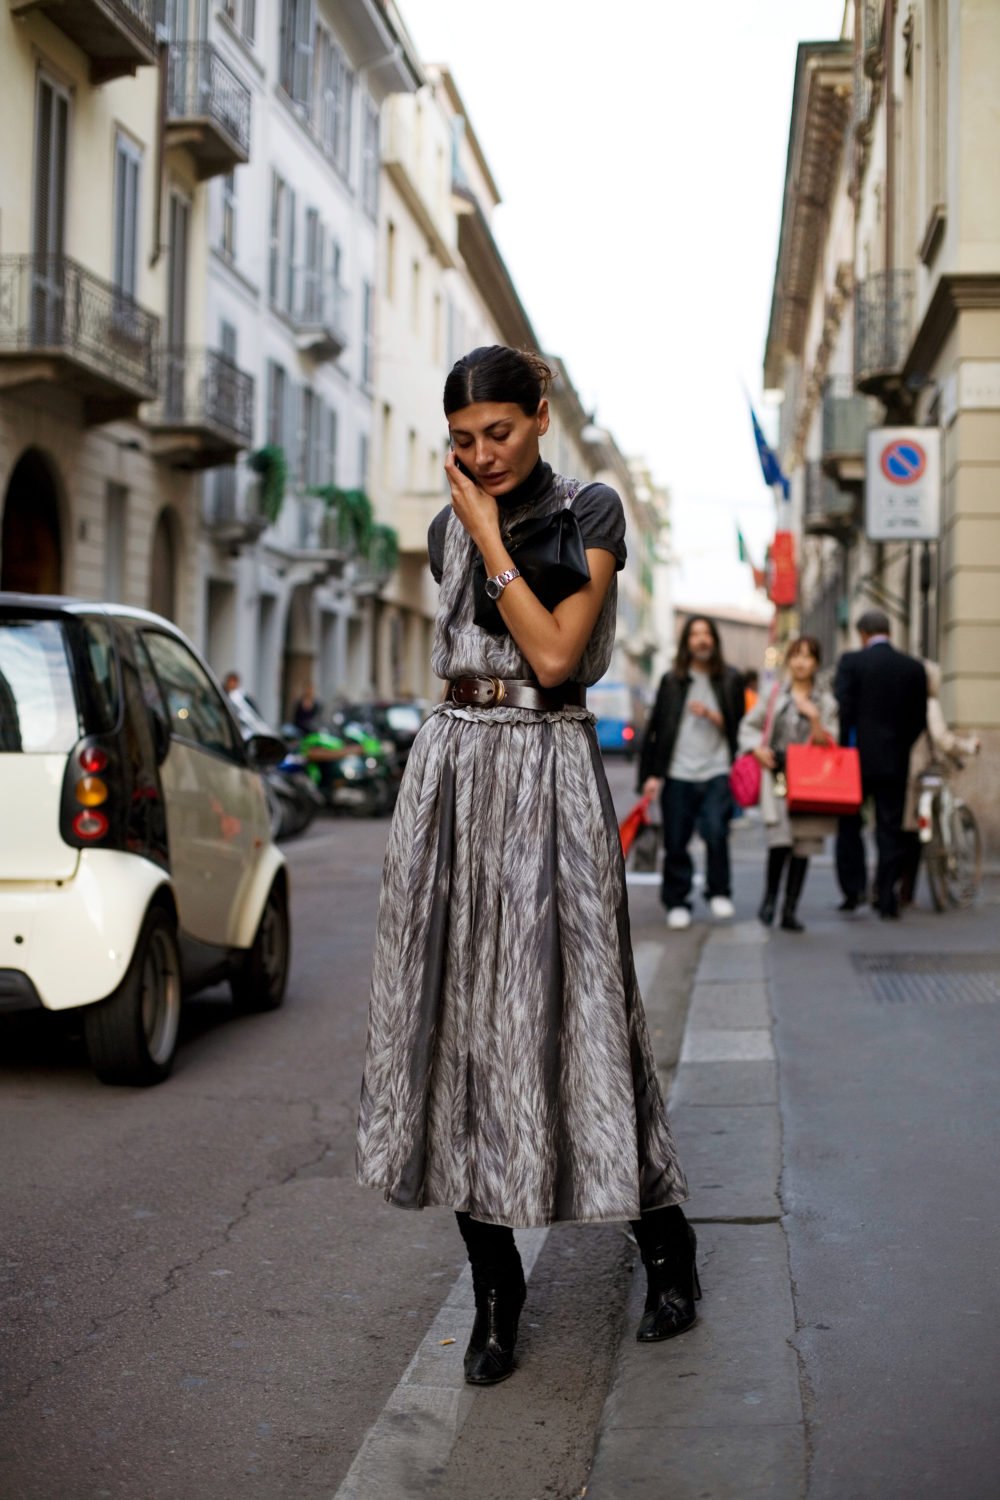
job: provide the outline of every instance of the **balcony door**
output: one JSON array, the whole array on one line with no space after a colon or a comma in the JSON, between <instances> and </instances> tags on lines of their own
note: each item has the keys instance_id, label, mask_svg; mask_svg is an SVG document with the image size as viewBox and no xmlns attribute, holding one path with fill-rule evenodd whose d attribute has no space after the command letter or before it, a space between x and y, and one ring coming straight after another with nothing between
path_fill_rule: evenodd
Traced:
<instances>
[{"instance_id":1,"label":"balcony door","mask_svg":"<svg viewBox=\"0 0 1000 1500\"><path fill-rule=\"evenodd\" d=\"M62 260L64 249L69 100L67 93L46 77L39 75L36 109L33 232L33 262L31 283L33 344L48 346L62 346L65 306L65 278Z\"/></svg>"},{"instance_id":2,"label":"balcony door","mask_svg":"<svg viewBox=\"0 0 1000 1500\"><path fill-rule=\"evenodd\" d=\"M190 203L179 194L172 191L169 202L168 247L168 289L165 334L164 402L168 419L179 420L184 414L186 350L188 256L190 235Z\"/></svg>"}]
</instances>

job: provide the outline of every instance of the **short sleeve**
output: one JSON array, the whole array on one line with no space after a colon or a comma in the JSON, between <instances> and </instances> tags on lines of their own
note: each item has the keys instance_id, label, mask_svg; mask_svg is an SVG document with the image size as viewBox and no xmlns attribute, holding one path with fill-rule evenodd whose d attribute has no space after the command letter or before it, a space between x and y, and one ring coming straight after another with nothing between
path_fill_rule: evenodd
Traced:
<instances>
[{"instance_id":1,"label":"short sleeve","mask_svg":"<svg viewBox=\"0 0 1000 1500\"><path fill-rule=\"evenodd\" d=\"M584 486L571 503L571 508L579 523L585 549L602 549L611 553L616 561L616 569L620 571L625 565L627 554L625 539L626 526L623 504L617 492L605 484L594 483Z\"/></svg>"},{"instance_id":2,"label":"short sleeve","mask_svg":"<svg viewBox=\"0 0 1000 1500\"><path fill-rule=\"evenodd\" d=\"M440 584L443 572L445 548L445 539L448 521L452 513L452 509L449 504L435 516L428 529L428 550L430 570L435 581Z\"/></svg>"}]
</instances>

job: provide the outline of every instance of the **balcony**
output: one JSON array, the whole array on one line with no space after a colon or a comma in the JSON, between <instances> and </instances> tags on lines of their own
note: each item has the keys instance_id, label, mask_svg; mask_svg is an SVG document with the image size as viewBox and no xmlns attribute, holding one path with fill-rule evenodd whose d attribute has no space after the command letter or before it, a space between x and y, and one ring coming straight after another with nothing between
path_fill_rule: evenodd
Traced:
<instances>
[{"instance_id":1,"label":"balcony","mask_svg":"<svg viewBox=\"0 0 1000 1500\"><path fill-rule=\"evenodd\" d=\"M861 26L860 49L865 71L871 77L879 76L884 66L883 49L883 33L885 9L885 0L861 0Z\"/></svg>"},{"instance_id":2,"label":"balcony","mask_svg":"<svg viewBox=\"0 0 1000 1500\"><path fill-rule=\"evenodd\" d=\"M292 320L299 352L318 362L336 361L348 345L348 318L349 294L345 288L310 268L302 268L297 274L296 297Z\"/></svg>"},{"instance_id":3,"label":"balcony","mask_svg":"<svg viewBox=\"0 0 1000 1500\"><path fill-rule=\"evenodd\" d=\"M222 467L217 470L206 490L203 523L206 531L217 544L233 549L255 542L270 523L261 507L261 492L259 483L252 483L241 490L237 470L232 467Z\"/></svg>"},{"instance_id":4,"label":"balcony","mask_svg":"<svg viewBox=\"0 0 1000 1500\"><path fill-rule=\"evenodd\" d=\"M834 376L825 382L822 397L822 468L827 475L842 486L862 484L864 479L865 444L867 433L876 423L870 399L856 392L849 376Z\"/></svg>"},{"instance_id":5,"label":"balcony","mask_svg":"<svg viewBox=\"0 0 1000 1500\"><path fill-rule=\"evenodd\" d=\"M167 147L186 147L194 162L196 174L200 181L228 173L249 160L251 124L251 94L248 88L229 67L215 48L209 43L181 44L173 43L169 49L165 138Z\"/></svg>"},{"instance_id":6,"label":"balcony","mask_svg":"<svg viewBox=\"0 0 1000 1500\"><path fill-rule=\"evenodd\" d=\"M394 509L393 523L398 533L400 556L427 557L427 534L429 526L435 517L449 502L446 494L436 491L432 493L412 493L402 495Z\"/></svg>"},{"instance_id":7,"label":"balcony","mask_svg":"<svg viewBox=\"0 0 1000 1500\"><path fill-rule=\"evenodd\" d=\"M451 207L450 182L435 182L434 163L421 158L422 135L415 127L409 99L398 97L389 101L389 107L383 118L382 164L419 225L440 265L447 270L455 265L455 242L454 217Z\"/></svg>"},{"instance_id":8,"label":"balcony","mask_svg":"<svg viewBox=\"0 0 1000 1500\"><path fill-rule=\"evenodd\" d=\"M159 327L158 319L131 298L66 256L0 255L0 391L35 391L60 387L82 399L84 421L91 424L136 417L140 403L154 398L158 388L154 350Z\"/></svg>"},{"instance_id":9,"label":"balcony","mask_svg":"<svg viewBox=\"0 0 1000 1500\"><path fill-rule=\"evenodd\" d=\"M805 480L804 529L807 535L826 535L842 540L857 525L859 506L859 495L852 491L843 491L823 470L822 460L811 460L806 465Z\"/></svg>"},{"instance_id":10,"label":"balcony","mask_svg":"<svg viewBox=\"0 0 1000 1500\"><path fill-rule=\"evenodd\" d=\"M151 435L150 452L174 469L198 470L232 463L239 451L248 447L252 440L254 404L254 380L219 352L183 346L160 351L160 398L143 416Z\"/></svg>"},{"instance_id":11,"label":"balcony","mask_svg":"<svg viewBox=\"0 0 1000 1500\"><path fill-rule=\"evenodd\" d=\"M885 399L902 387L902 372L909 349L913 292L913 274L909 269L875 273L857 286L855 294L855 384L859 391Z\"/></svg>"},{"instance_id":12,"label":"balcony","mask_svg":"<svg viewBox=\"0 0 1000 1500\"><path fill-rule=\"evenodd\" d=\"M43 14L81 49L89 59L91 82L98 85L120 77L134 75L138 67L155 65L157 57L153 0L11 0L10 9L12 15Z\"/></svg>"}]
</instances>

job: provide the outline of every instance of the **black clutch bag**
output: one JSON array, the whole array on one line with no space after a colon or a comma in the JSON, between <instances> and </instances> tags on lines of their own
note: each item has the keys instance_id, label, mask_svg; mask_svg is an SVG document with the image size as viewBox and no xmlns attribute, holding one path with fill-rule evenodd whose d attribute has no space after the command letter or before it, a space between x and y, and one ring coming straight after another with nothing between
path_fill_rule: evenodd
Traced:
<instances>
[{"instance_id":1,"label":"black clutch bag","mask_svg":"<svg viewBox=\"0 0 1000 1500\"><path fill-rule=\"evenodd\" d=\"M562 508L536 522L528 522L508 538L508 550L514 563L537 598L550 611L590 581L590 574L578 519L570 508ZM484 563L478 558L473 571L475 625L495 635L503 635L507 630L496 604L485 592L486 573Z\"/></svg>"}]
</instances>

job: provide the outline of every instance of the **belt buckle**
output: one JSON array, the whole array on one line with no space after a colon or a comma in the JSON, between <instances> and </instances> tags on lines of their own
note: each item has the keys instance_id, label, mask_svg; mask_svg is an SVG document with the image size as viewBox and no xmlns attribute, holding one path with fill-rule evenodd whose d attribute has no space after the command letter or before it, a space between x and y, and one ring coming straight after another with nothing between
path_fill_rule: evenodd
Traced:
<instances>
[{"instance_id":1,"label":"belt buckle","mask_svg":"<svg viewBox=\"0 0 1000 1500\"><path fill-rule=\"evenodd\" d=\"M497 677L469 676L455 680L450 688L449 699L453 704L489 707L502 702L506 696L506 689L503 680Z\"/></svg>"},{"instance_id":2,"label":"belt buckle","mask_svg":"<svg viewBox=\"0 0 1000 1500\"><path fill-rule=\"evenodd\" d=\"M492 677L488 679L492 686L494 691L493 697L490 701L490 706L502 703L506 697L506 688L503 680L497 677Z\"/></svg>"}]
</instances>

